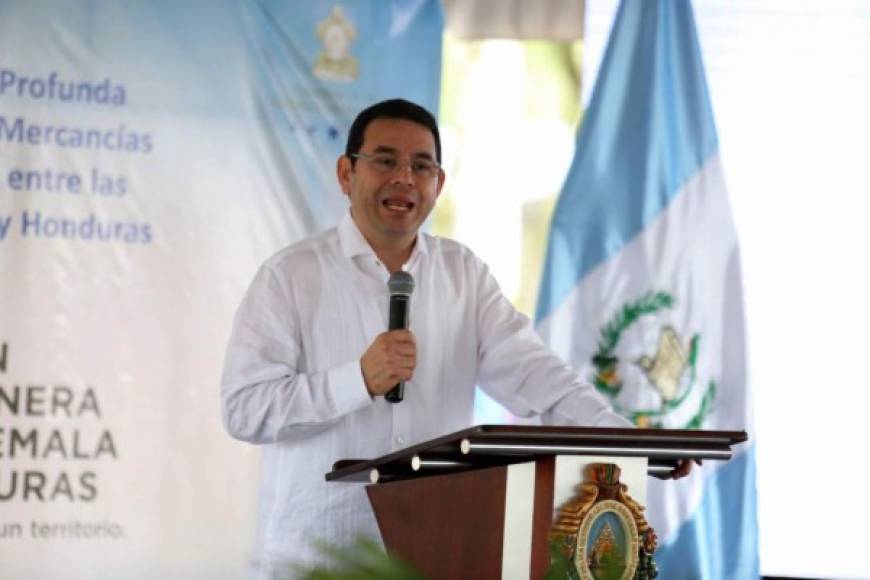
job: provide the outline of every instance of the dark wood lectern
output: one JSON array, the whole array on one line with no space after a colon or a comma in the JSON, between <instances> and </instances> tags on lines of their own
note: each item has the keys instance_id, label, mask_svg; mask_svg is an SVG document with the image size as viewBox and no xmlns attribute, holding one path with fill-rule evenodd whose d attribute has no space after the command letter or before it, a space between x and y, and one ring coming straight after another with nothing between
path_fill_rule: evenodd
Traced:
<instances>
[{"instance_id":1,"label":"dark wood lectern","mask_svg":"<svg viewBox=\"0 0 870 580\"><path fill-rule=\"evenodd\" d=\"M330 481L369 481L367 489L387 550L410 563L429 578L543 578L549 565L548 534L552 524L559 457L581 456L628 461L646 468L646 474L665 478L680 459L730 460L733 445L746 441L746 432L511 426L483 425L460 431L373 460L341 460L325 478ZM508 546L529 546L530 554L510 550ZM505 538L519 528L520 540Z\"/></svg>"}]
</instances>

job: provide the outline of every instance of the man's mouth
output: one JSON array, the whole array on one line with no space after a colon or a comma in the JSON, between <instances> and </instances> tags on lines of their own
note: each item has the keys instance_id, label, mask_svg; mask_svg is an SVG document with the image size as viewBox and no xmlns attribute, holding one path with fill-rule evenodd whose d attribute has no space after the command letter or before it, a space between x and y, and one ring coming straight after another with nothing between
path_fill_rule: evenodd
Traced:
<instances>
[{"instance_id":1,"label":"man's mouth","mask_svg":"<svg viewBox=\"0 0 870 580\"><path fill-rule=\"evenodd\" d=\"M392 211L403 212L408 212L412 210L414 206L414 202L407 201L387 199L382 202L382 205L387 209Z\"/></svg>"}]
</instances>

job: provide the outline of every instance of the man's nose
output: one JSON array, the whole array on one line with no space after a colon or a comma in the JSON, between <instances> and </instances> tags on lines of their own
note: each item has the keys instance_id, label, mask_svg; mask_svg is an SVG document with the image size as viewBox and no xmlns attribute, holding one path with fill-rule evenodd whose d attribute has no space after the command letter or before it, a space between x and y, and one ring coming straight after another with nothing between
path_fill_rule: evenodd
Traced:
<instances>
[{"instance_id":1,"label":"man's nose","mask_svg":"<svg viewBox=\"0 0 870 580\"><path fill-rule=\"evenodd\" d=\"M409 163L400 163L395 169L392 174L392 182L395 183L409 184L410 185L414 183L414 176L410 161Z\"/></svg>"}]
</instances>

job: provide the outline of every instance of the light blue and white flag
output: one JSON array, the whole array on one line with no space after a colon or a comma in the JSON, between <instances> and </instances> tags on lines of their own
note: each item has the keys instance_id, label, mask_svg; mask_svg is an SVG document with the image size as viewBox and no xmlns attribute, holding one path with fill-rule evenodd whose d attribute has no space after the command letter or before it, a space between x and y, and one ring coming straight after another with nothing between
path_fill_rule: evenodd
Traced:
<instances>
[{"instance_id":1,"label":"light blue and white flag","mask_svg":"<svg viewBox=\"0 0 870 580\"><path fill-rule=\"evenodd\" d=\"M739 251L719 157L719 148L690 0L623 1L618 11L596 85L578 138L575 158L554 214L537 313L539 331L553 348L598 387L618 411L642 427L741 430L751 426ZM754 453L751 439L729 462L709 462L679 482L650 480L647 512L661 542L657 556L662 578L750 578L758 576L757 528Z\"/></svg>"}]
</instances>

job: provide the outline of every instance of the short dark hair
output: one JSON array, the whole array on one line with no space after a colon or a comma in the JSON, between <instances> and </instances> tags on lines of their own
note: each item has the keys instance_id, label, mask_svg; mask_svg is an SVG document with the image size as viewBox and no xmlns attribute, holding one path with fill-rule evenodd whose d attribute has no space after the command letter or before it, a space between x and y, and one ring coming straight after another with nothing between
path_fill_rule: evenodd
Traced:
<instances>
[{"instance_id":1,"label":"short dark hair","mask_svg":"<svg viewBox=\"0 0 870 580\"><path fill-rule=\"evenodd\" d=\"M427 110L418 104L402 99L390 99L373 104L359 113L351 125L346 146L345 155L349 157L353 165L356 159L352 155L358 153L362 147L365 131L368 125L373 121L380 118L407 120L421 125L429 129L433 136L436 152L436 162L441 163L441 145L439 131L435 117Z\"/></svg>"}]
</instances>

